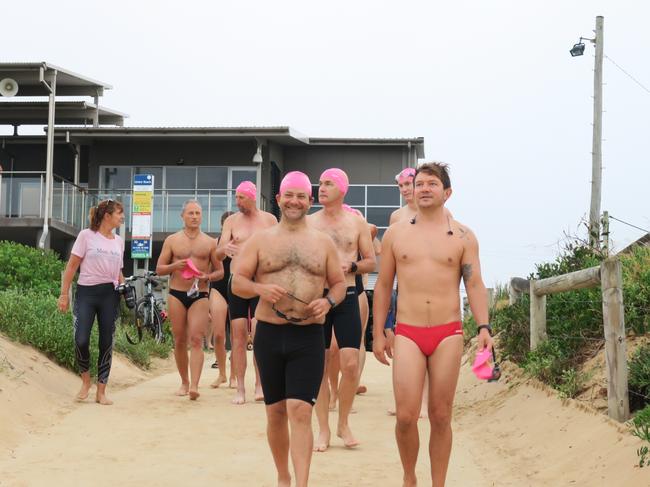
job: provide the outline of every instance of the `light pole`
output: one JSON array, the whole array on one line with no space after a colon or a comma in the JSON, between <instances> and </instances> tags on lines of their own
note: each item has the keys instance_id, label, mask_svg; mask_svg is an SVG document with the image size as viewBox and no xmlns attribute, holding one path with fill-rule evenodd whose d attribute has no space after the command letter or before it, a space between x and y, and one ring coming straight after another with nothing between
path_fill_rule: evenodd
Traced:
<instances>
[{"instance_id":1,"label":"light pole","mask_svg":"<svg viewBox=\"0 0 650 487\"><path fill-rule=\"evenodd\" d=\"M571 56L581 56L585 50L582 40L588 40L594 44L595 48L594 87L593 122L592 155L592 168L591 197L589 219L589 239L591 247L598 249L600 245L600 211L602 188L602 69L603 65L604 21L604 16L596 16L595 38L591 39L580 38L579 43L575 44L570 51Z\"/></svg>"}]
</instances>

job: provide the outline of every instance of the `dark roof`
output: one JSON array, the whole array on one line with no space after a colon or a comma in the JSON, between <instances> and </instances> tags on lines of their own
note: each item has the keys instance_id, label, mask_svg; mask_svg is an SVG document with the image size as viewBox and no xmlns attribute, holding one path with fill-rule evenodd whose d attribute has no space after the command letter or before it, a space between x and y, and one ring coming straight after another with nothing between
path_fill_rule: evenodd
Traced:
<instances>
[{"instance_id":1,"label":"dark roof","mask_svg":"<svg viewBox=\"0 0 650 487\"><path fill-rule=\"evenodd\" d=\"M49 102L0 101L0 125L48 125ZM82 101L57 102L55 106L55 124L80 125L93 124L97 108L94 104ZM99 106L98 124L123 125L124 119L128 117L126 114Z\"/></svg>"},{"instance_id":2,"label":"dark roof","mask_svg":"<svg viewBox=\"0 0 650 487\"><path fill-rule=\"evenodd\" d=\"M330 145L373 146L410 146L416 149L418 158L424 158L424 137L406 138L326 138L310 137L309 140L310 145Z\"/></svg>"},{"instance_id":3,"label":"dark roof","mask_svg":"<svg viewBox=\"0 0 650 487\"><path fill-rule=\"evenodd\" d=\"M56 127L57 132L65 131L70 133L70 138L113 139L149 139L174 137L178 138L191 139L218 138L222 140L237 140L258 138L277 142L287 145L302 145L308 143L308 138L289 127L281 126L277 127L83 127Z\"/></svg>"},{"instance_id":4,"label":"dark roof","mask_svg":"<svg viewBox=\"0 0 650 487\"><path fill-rule=\"evenodd\" d=\"M43 82L43 78L48 81L50 75L56 72L56 96L102 96L106 88L111 90L112 86L46 62L26 62L22 63L0 62L0 79L11 78L17 82L19 88L16 96L46 96L50 94Z\"/></svg>"},{"instance_id":5,"label":"dark roof","mask_svg":"<svg viewBox=\"0 0 650 487\"><path fill-rule=\"evenodd\" d=\"M245 138L258 138L277 142L287 145L316 145L395 146L406 147L410 145L416 149L418 157L424 157L424 138L420 137L414 138L311 138L287 126L267 127L252 127L83 127L56 127L56 132L66 131L70 133L70 137L100 139L109 139L122 138L137 139L167 137L208 138L219 138L223 140L233 140Z\"/></svg>"}]
</instances>

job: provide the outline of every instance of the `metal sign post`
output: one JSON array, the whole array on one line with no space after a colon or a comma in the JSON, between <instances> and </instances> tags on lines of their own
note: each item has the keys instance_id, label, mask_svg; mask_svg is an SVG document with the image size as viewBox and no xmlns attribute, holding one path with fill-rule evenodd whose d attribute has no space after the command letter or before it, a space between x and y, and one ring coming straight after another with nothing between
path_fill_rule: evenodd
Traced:
<instances>
[{"instance_id":1,"label":"metal sign post","mask_svg":"<svg viewBox=\"0 0 650 487\"><path fill-rule=\"evenodd\" d=\"M132 233L131 256L134 259L145 259L145 268L148 267L148 261L152 254L152 220L153 204L154 176L150 174L139 174L134 176L133 187L133 200L131 225Z\"/></svg>"}]
</instances>

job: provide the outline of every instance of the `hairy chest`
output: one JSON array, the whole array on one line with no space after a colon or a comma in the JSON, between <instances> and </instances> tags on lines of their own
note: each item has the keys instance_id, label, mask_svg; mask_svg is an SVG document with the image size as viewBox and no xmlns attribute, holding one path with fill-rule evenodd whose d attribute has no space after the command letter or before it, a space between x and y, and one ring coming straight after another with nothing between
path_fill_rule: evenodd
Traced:
<instances>
[{"instance_id":1,"label":"hairy chest","mask_svg":"<svg viewBox=\"0 0 650 487\"><path fill-rule=\"evenodd\" d=\"M359 232L357 227L346 222L342 222L330 225L320 225L319 229L328 235L332 240L339 251L347 253L357 251L358 247Z\"/></svg>"},{"instance_id":2,"label":"hairy chest","mask_svg":"<svg viewBox=\"0 0 650 487\"><path fill-rule=\"evenodd\" d=\"M319 276L325 275L326 267L326 253L322 248L313 242L297 241L299 242L289 242L265 248L259 252L259 268L265 273L273 273L282 271L295 272L304 272L312 275Z\"/></svg>"}]
</instances>

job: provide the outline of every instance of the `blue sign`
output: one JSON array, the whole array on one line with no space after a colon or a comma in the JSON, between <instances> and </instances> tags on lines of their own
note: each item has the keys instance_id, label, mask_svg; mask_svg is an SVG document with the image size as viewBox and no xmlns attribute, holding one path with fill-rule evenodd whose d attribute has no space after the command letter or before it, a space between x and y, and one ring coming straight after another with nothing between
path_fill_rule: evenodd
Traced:
<instances>
[{"instance_id":1,"label":"blue sign","mask_svg":"<svg viewBox=\"0 0 650 487\"><path fill-rule=\"evenodd\" d=\"M150 174L138 174L134 176L134 185L151 185L153 180L153 176Z\"/></svg>"},{"instance_id":2,"label":"blue sign","mask_svg":"<svg viewBox=\"0 0 650 487\"><path fill-rule=\"evenodd\" d=\"M147 258L151 257L151 239L132 239L131 252L132 258Z\"/></svg>"}]
</instances>

